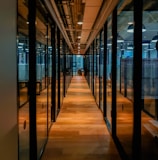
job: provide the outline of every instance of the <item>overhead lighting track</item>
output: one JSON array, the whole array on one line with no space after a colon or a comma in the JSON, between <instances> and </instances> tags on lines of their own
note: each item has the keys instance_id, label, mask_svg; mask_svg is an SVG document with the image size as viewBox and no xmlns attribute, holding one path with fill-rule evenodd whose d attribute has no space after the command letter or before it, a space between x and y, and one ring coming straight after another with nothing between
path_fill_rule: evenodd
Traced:
<instances>
[{"instance_id":1,"label":"overhead lighting track","mask_svg":"<svg viewBox=\"0 0 158 160\"><path fill-rule=\"evenodd\" d=\"M71 51L73 52L73 48L69 39L67 33L63 24L62 18L61 17L59 13L56 5L54 0L44 0L45 3L52 17L56 23L63 35L63 36L67 43Z\"/></svg>"}]
</instances>

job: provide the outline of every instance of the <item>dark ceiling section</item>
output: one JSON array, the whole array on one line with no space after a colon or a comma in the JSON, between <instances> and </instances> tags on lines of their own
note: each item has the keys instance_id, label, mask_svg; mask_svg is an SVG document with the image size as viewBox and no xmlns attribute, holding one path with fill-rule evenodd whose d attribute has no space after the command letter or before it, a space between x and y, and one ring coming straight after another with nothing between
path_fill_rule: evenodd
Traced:
<instances>
[{"instance_id":1,"label":"dark ceiling section","mask_svg":"<svg viewBox=\"0 0 158 160\"><path fill-rule=\"evenodd\" d=\"M144 5L143 10L148 11L157 11L158 9L158 0L150 0L150 2L149 4L149 0L143 0L143 7Z\"/></svg>"},{"instance_id":2,"label":"dark ceiling section","mask_svg":"<svg viewBox=\"0 0 158 160\"><path fill-rule=\"evenodd\" d=\"M46 35L46 26L48 22L51 24L52 24L52 19L49 14L42 1L41 0L37 0L36 3L37 6L36 11L36 16L37 14L36 21L36 29L37 41L45 44L46 43L45 39ZM29 25L28 18L28 0L18 0L18 16L17 21L18 19L18 33L20 33L26 36L28 36L28 23ZM49 36L50 38L50 35Z\"/></svg>"},{"instance_id":3,"label":"dark ceiling section","mask_svg":"<svg viewBox=\"0 0 158 160\"><path fill-rule=\"evenodd\" d=\"M79 43L78 35L79 37L81 34L82 25L79 25L77 24L79 16L83 14L84 12L84 5L81 0L73 1L75 0L55 0L56 4L61 17L65 28L70 41L74 49L78 48L77 47L77 43Z\"/></svg>"}]
</instances>

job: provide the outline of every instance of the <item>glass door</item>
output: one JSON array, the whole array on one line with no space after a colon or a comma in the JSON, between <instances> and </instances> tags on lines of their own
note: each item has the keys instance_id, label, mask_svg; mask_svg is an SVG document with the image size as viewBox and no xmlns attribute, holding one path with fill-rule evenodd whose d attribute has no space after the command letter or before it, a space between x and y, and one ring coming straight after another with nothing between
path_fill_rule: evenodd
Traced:
<instances>
[{"instance_id":1,"label":"glass door","mask_svg":"<svg viewBox=\"0 0 158 160\"><path fill-rule=\"evenodd\" d=\"M18 0L18 4L17 31L17 71L18 76L17 80L18 88L18 118L19 138L19 160L29 160L29 150L30 152L29 144L30 146L29 141L30 136L29 133L30 133L29 124L30 120L29 119L29 97L28 92L29 72L29 49L28 30L28 24L27 15L28 9L26 5L20 0ZM22 11L25 10L25 12Z\"/></svg>"},{"instance_id":2,"label":"glass door","mask_svg":"<svg viewBox=\"0 0 158 160\"><path fill-rule=\"evenodd\" d=\"M146 31L142 33L142 107L141 120L141 124L142 150L142 159L145 160L150 159L151 155L152 156L152 160L156 160L158 157L157 136L158 138L158 30L157 26L158 14L158 1L153 1L152 6L149 1L143 0L143 23L142 21L144 31Z\"/></svg>"},{"instance_id":3,"label":"glass door","mask_svg":"<svg viewBox=\"0 0 158 160\"><path fill-rule=\"evenodd\" d=\"M107 72L106 78L107 76L106 83L106 92L107 98L106 96L107 101L106 104L107 102L106 107L107 105L106 111L107 109L106 114L107 114L106 117L107 123L109 128L111 128L111 119L112 103L112 78L111 80L112 76L111 78L112 70L112 31L111 24L112 16L110 15L108 19L107 36L107 60L106 64L107 68L106 66L107 69L106 74Z\"/></svg>"},{"instance_id":4,"label":"glass door","mask_svg":"<svg viewBox=\"0 0 158 160\"><path fill-rule=\"evenodd\" d=\"M125 153L129 158L130 159L132 158L132 154L133 132L133 121L134 117L133 112L133 43L134 45L133 38L134 33L133 24L133 13L134 15L133 8L133 2L130 2L127 6L126 1L120 5L118 5L117 12L117 66L116 87L117 90L116 95L116 110L117 114L116 121L116 129L117 137L120 143L123 148Z\"/></svg>"}]
</instances>

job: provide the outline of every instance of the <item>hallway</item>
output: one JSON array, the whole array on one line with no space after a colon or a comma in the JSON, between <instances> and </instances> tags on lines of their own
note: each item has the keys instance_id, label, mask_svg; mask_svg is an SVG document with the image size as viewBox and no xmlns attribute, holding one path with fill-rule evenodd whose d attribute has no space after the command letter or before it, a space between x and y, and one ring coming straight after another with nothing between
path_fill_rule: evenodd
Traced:
<instances>
[{"instance_id":1,"label":"hallway","mask_svg":"<svg viewBox=\"0 0 158 160\"><path fill-rule=\"evenodd\" d=\"M46 146L45 150L41 159L44 160L103 160L120 160L120 157L110 134L106 126L101 112L97 106L91 93L87 83L83 76L74 76L71 82L66 96L56 122L51 126L48 142Z\"/></svg>"}]
</instances>

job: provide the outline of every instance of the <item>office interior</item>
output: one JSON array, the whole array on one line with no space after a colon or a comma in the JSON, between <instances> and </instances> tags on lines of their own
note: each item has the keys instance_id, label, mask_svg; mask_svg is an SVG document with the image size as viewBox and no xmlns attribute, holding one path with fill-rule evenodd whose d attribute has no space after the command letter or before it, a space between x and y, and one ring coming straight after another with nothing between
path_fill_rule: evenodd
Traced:
<instances>
[{"instance_id":1,"label":"office interior","mask_svg":"<svg viewBox=\"0 0 158 160\"><path fill-rule=\"evenodd\" d=\"M97 106L101 111L107 126L120 154L122 159L137 160L156 160L158 156L158 69L158 1L154 0L144 0L140 1L136 0L62 0L11 0L13 1L5 0L0 7L1 33L0 41L1 45L0 71L1 75L0 86L1 90L0 99L0 122L1 138L0 151L2 159L6 159L33 160L41 158L49 137L49 131L58 116L73 76L84 76L95 99ZM83 23L77 24L81 16Z\"/></svg>"}]
</instances>

